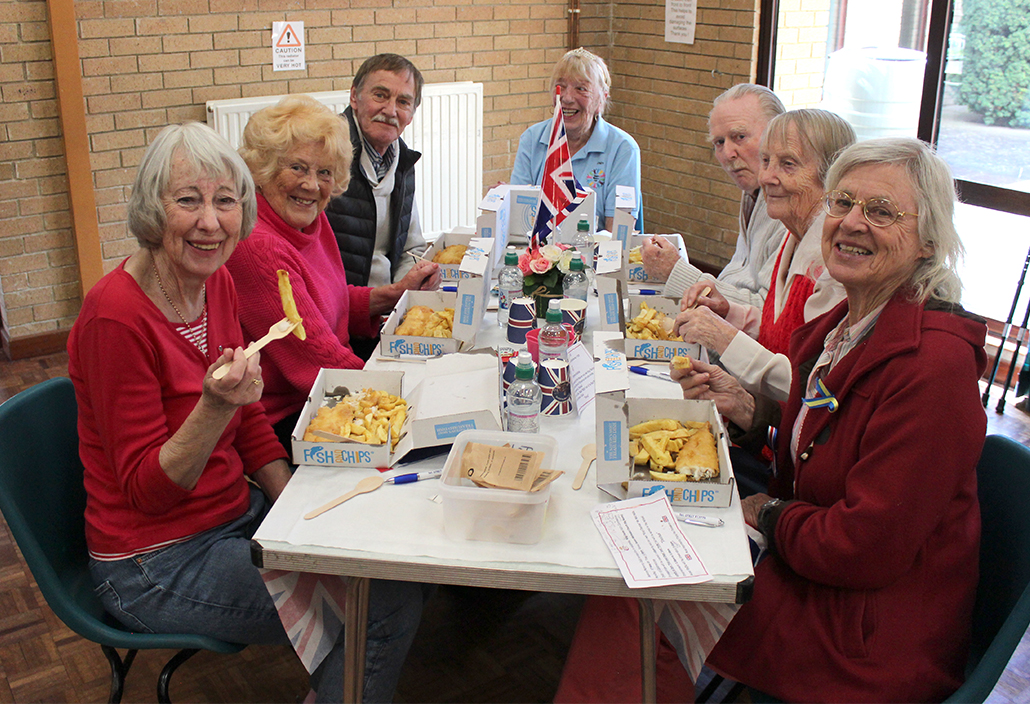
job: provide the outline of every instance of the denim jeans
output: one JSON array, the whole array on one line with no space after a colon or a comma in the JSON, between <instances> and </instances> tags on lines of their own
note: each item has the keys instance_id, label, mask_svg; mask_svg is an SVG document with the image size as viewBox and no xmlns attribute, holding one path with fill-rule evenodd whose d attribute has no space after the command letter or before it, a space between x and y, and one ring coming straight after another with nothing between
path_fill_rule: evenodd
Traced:
<instances>
[{"instance_id":1,"label":"denim jeans","mask_svg":"<svg viewBox=\"0 0 1030 704\"><path fill-rule=\"evenodd\" d=\"M111 562L89 561L96 591L106 610L128 627L141 632L173 633L180 632L198 633L233 642L251 644L290 644L282 624L257 568L251 563L250 540L268 509L268 502L261 491L252 487L250 509L235 520L174 545L131 558ZM373 580L370 586L364 691L364 702L391 702L408 649L418 628L424 601L432 591L422 584ZM336 644L310 678L319 702L342 699L344 638L342 629Z\"/></svg>"}]
</instances>

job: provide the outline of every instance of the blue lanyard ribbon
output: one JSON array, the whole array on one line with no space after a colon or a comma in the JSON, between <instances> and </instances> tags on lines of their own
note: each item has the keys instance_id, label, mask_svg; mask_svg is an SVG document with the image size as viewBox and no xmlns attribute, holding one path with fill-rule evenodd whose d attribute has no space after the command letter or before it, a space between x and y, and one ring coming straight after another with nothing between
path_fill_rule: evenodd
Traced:
<instances>
[{"instance_id":1,"label":"blue lanyard ribbon","mask_svg":"<svg viewBox=\"0 0 1030 704\"><path fill-rule=\"evenodd\" d=\"M816 395L810 398L803 398L802 401L809 409L827 408L831 414L839 409L839 403L826 386L821 378L816 380L817 388Z\"/></svg>"}]
</instances>

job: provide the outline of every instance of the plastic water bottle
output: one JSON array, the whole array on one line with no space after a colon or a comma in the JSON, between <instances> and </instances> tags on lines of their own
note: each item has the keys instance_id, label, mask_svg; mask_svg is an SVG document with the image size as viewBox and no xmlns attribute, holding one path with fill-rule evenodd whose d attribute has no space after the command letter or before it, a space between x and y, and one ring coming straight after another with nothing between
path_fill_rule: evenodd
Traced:
<instances>
[{"instance_id":1,"label":"plastic water bottle","mask_svg":"<svg viewBox=\"0 0 1030 704\"><path fill-rule=\"evenodd\" d=\"M498 286L499 302L497 319L499 326L503 328L507 325L510 307L512 300L523 295L523 275L518 266L518 254L514 251L506 251L504 259L504 266L498 274Z\"/></svg>"},{"instance_id":2,"label":"plastic water bottle","mask_svg":"<svg viewBox=\"0 0 1030 704\"><path fill-rule=\"evenodd\" d=\"M564 276L563 283L563 290L565 298L573 298L587 301L588 283L587 276L584 270L584 265L581 258L577 257L571 260L569 273Z\"/></svg>"},{"instance_id":3,"label":"plastic water bottle","mask_svg":"<svg viewBox=\"0 0 1030 704\"><path fill-rule=\"evenodd\" d=\"M577 224L576 232L571 243L579 253L584 266L584 270L588 269L592 271L594 267L594 243L589 231L589 225L588 216L583 214ZM589 281L589 273L587 276Z\"/></svg>"},{"instance_id":4,"label":"plastic water bottle","mask_svg":"<svg viewBox=\"0 0 1030 704\"><path fill-rule=\"evenodd\" d=\"M530 355L527 351L520 351L517 358L516 367L516 379L509 386L507 394L507 431L512 432L538 433L542 399L542 392L536 380L536 371Z\"/></svg>"},{"instance_id":5,"label":"plastic water bottle","mask_svg":"<svg viewBox=\"0 0 1030 704\"><path fill-rule=\"evenodd\" d=\"M562 324L562 315L559 299L550 299L546 316L546 324L540 331L538 340L539 348L539 359L541 363L551 359L559 359L567 361L567 353L570 342L570 333Z\"/></svg>"}]
</instances>

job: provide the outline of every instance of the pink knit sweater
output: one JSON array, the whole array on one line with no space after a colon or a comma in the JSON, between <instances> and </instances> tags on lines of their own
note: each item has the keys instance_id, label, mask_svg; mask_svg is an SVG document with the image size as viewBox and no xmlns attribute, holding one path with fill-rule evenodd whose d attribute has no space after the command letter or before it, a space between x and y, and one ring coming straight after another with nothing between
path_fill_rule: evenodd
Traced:
<instances>
[{"instance_id":1,"label":"pink knit sweater","mask_svg":"<svg viewBox=\"0 0 1030 704\"><path fill-rule=\"evenodd\" d=\"M264 336L270 326L284 317L276 273L279 268L288 271L295 300L308 337L304 342L292 334L271 343L262 350L261 366L265 387L262 399L268 418L273 424L302 408L320 368L363 368L364 361L351 350L350 337L372 337L377 333L380 319L369 314L370 288L348 285L337 243L325 214L321 213L313 224L302 231L285 223L262 196L258 194L258 219L252 234L240 243L226 265L233 277L239 298L240 319L245 337L250 341Z\"/></svg>"}]
</instances>

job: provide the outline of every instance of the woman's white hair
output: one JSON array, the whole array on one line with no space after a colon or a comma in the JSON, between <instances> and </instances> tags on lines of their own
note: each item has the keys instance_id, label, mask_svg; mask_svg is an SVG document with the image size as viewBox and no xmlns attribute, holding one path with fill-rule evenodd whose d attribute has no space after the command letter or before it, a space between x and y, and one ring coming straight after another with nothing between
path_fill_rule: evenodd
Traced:
<instances>
[{"instance_id":1,"label":"woman's white hair","mask_svg":"<svg viewBox=\"0 0 1030 704\"><path fill-rule=\"evenodd\" d=\"M611 76L606 64L600 57L581 47L567 52L556 64L552 72L551 85L552 93L555 86L560 79L569 78L588 81L601 95L598 116L603 115L610 105Z\"/></svg>"},{"instance_id":2,"label":"woman's white hair","mask_svg":"<svg viewBox=\"0 0 1030 704\"><path fill-rule=\"evenodd\" d=\"M826 185L827 191L834 190L845 175L856 168L867 165L896 165L904 168L910 179L915 195L918 214L917 230L921 245L929 245L932 255L921 260L909 282L915 301L923 302L932 297L948 303L960 303L961 283L956 267L964 253L964 248L954 224L954 206L957 199L953 177L947 164L925 142L912 138L881 138L860 142L843 151L829 170Z\"/></svg>"},{"instance_id":3,"label":"woman's white hair","mask_svg":"<svg viewBox=\"0 0 1030 704\"><path fill-rule=\"evenodd\" d=\"M170 125L161 131L147 149L137 171L128 203L128 227L142 248L155 249L161 246L166 224L166 212L162 199L169 186L172 167L176 157L180 156L199 173L211 178L227 178L232 181L242 208L240 240L249 235L256 221L257 211L254 182L248 167L227 141L208 126L197 122L187 122L179 125Z\"/></svg>"}]
</instances>

